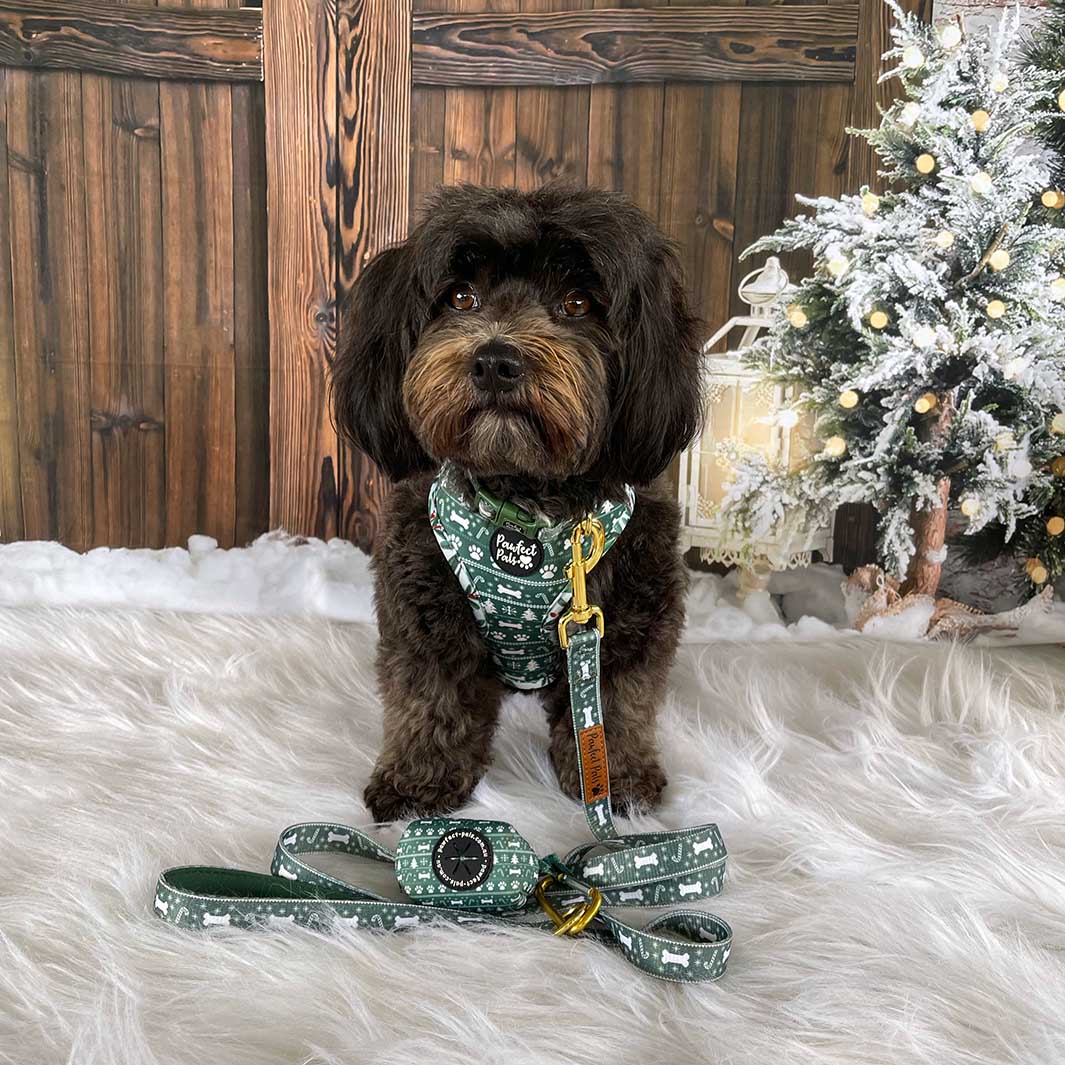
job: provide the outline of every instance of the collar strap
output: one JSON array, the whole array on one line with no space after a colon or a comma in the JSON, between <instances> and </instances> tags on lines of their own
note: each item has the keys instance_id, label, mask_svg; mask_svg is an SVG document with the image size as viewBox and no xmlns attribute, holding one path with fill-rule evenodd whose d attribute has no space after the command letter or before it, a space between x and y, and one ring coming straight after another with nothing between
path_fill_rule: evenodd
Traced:
<instances>
[{"instance_id":1,"label":"collar strap","mask_svg":"<svg viewBox=\"0 0 1065 1065\"><path fill-rule=\"evenodd\" d=\"M510 500L504 500L494 496L478 486L474 502L477 512L486 519L496 525L510 524L516 526L528 535L535 538L538 530L549 525L547 520L532 514Z\"/></svg>"}]
</instances>

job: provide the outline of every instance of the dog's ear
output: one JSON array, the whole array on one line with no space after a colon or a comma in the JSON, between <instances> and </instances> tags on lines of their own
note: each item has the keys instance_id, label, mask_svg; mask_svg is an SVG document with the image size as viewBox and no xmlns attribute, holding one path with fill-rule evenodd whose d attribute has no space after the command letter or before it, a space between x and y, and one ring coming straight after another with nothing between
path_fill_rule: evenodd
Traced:
<instances>
[{"instance_id":1,"label":"dog's ear","mask_svg":"<svg viewBox=\"0 0 1065 1065\"><path fill-rule=\"evenodd\" d=\"M411 252L407 244L382 251L364 268L348 296L340 318L341 333L332 375L332 399L338 430L347 441L367 453L395 481L434 465L413 434L403 405L402 390L407 361L415 343L423 304L416 292Z\"/></svg>"},{"instance_id":2,"label":"dog's ear","mask_svg":"<svg viewBox=\"0 0 1065 1065\"><path fill-rule=\"evenodd\" d=\"M617 340L617 361L613 368L611 430L601 461L606 472L633 484L647 484L663 473L675 455L692 440L702 421L699 323L690 311L678 258L671 245L657 234L623 265L618 304L610 309L611 328Z\"/></svg>"}]
</instances>

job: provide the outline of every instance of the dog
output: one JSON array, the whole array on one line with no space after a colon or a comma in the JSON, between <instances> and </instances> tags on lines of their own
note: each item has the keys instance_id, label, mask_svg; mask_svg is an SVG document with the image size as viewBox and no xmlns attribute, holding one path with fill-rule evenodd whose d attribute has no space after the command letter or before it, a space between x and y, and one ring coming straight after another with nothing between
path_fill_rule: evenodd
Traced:
<instances>
[{"instance_id":1,"label":"dog","mask_svg":"<svg viewBox=\"0 0 1065 1065\"><path fill-rule=\"evenodd\" d=\"M426 502L437 471L445 462L473 492L478 485L498 498L520 501L553 522L576 523L604 501L636 489L631 517L616 543L588 576L589 601L602 606L607 627L601 650L601 678L612 800L618 809L653 807L667 782L657 753L655 720L684 620L686 570L678 549L679 509L659 478L700 425L700 329L687 300L676 250L641 210L621 195L601 190L553 185L532 191L464 186L439 188L406 242L381 252L364 268L342 310L342 338L333 367L332 396L337 428L347 441L366 452L393 480L373 561L379 634L378 678L384 713L384 743L364 797L377 822L447 813L466 802L485 770L506 686L497 673L470 604L430 525ZM564 675L541 691L549 725L549 754L562 791L578 799L582 795Z\"/></svg>"}]
</instances>

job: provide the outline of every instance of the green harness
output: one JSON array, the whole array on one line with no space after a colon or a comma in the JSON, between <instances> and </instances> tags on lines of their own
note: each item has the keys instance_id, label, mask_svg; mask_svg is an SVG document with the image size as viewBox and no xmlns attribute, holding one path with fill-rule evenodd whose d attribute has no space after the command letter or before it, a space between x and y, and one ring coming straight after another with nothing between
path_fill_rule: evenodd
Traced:
<instances>
[{"instance_id":1,"label":"green harness","mask_svg":"<svg viewBox=\"0 0 1065 1065\"><path fill-rule=\"evenodd\" d=\"M511 656L499 653L507 669L526 688L550 683L551 663L539 637L559 606L572 605L557 620L561 646L565 649L572 721L586 818L595 840L566 854L538 858L529 844L505 822L439 818L411 821L393 852L365 832L343 824L315 822L292 825L280 833L269 875L236 869L190 866L166 869L157 880L154 908L159 917L182 928L306 926L399 930L432 921L491 926L529 925L567 935L585 933L617 949L635 968L661 979L686 983L713 980L724 974L733 936L727 923L707 911L672 907L718 894L722 886L727 852L715 824L670 831L620 834L612 819L605 733L599 681L603 614L585 600L585 577L612 541L602 518L617 526L615 540L632 512L632 497L624 504L609 505L572 530L565 544L573 560L563 569L561 551L546 552L554 536L545 537L541 566L557 565L568 585L566 596L556 595L525 632L537 650L521 657L524 668L513 670ZM393 865L401 898L379 895L314 868L302 856L326 851ZM447 554L449 517L440 523L441 505L463 500L446 489L441 476L431 497L434 530ZM625 924L606 907L671 907L642 927ZM506 563L521 567L522 545L509 535L501 550ZM470 565L465 574L482 605L497 599L478 590L486 579ZM527 536L535 526L515 522L511 522ZM470 547L482 543L479 533L468 538ZM570 625L588 626L570 635ZM556 644L549 651L560 662Z\"/></svg>"}]
</instances>

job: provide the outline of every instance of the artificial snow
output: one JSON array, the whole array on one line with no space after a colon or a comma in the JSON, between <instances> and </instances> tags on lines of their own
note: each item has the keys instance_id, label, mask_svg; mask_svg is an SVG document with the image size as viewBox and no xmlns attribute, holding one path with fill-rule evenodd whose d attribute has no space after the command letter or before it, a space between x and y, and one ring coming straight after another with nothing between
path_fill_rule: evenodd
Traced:
<instances>
[{"instance_id":1,"label":"artificial snow","mask_svg":"<svg viewBox=\"0 0 1065 1065\"><path fill-rule=\"evenodd\" d=\"M97 549L81 554L51 542L21 542L0 546L0 606L59 606L137 608L223 614L281 615L307 613L338 621L374 623L370 559L348 541L307 539L276 531L262 536L245 548L221 549L212 537L191 536L187 549ZM792 640L806 642L853 635L840 585L845 577L840 567L821 564L772 575L768 592L754 592L741 603L737 597L738 574L692 573L685 643ZM1057 600L1050 615L1029 620L1016 635L979 636L978 642L1041 643L1065 642L1065 603ZM862 635L893 639L915 639L923 632L921 610L872 622Z\"/></svg>"}]
</instances>

